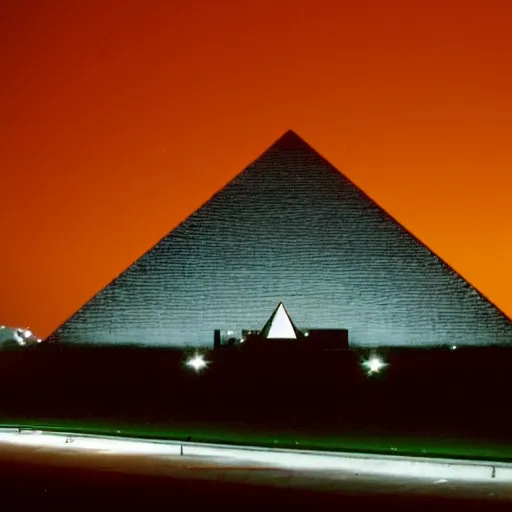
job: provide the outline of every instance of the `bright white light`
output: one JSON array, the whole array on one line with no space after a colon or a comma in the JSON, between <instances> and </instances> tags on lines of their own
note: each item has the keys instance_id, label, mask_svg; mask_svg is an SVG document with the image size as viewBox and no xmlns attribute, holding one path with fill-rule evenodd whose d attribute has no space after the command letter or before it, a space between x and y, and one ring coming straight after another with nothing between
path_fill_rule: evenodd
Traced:
<instances>
[{"instance_id":1,"label":"bright white light","mask_svg":"<svg viewBox=\"0 0 512 512\"><path fill-rule=\"evenodd\" d=\"M367 361L363 362L364 366L368 368L370 374L371 373L378 373L381 369L385 367L386 365L382 360L376 357L373 357Z\"/></svg>"},{"instance_id":2,"label":"bright white light","mask_svg":"<svg viewBox=\"0 0 512 512\"><path fill-rule=\"evenodd\" d=\"M188 360L186 364L197 372L206 367L207 363L202 355L198 354L195 355L195 356Z\"/></svg>"},{"instance_id":3,"label":"bright white light","mask_svg":"<svg viewBox=\"0 0 512 512\"><path fill-rule=\"evenodd\" d=\"M27 339L31 337L32 336L32 332L28 329L23 332L23 335L26 340Z\"/></svg>"},{"instance_id":4,"label":"bright white light","mask_svg":"<svg viewBox=\"0 0 512 512\"><path fill-rule=\"evenodd\" d=\"M156 443L134 440L119 439L88 435L81 435L61 433L44 433L40 431L22 431L17 433L0 430L0 443L7 443L28 446L66 449L68 451L72 451L101 452L115 454L174 455L179 455L179 446L175 443Z\"/></svg>"},{"instance_id":5,"label":"bright white light","mask_svg":"<svg viewBox=\"0 0 512 512\"><path fill-rule=\"evenodd\" d=\"M356 473L414 477L433 479L437 484L444 480L473 481L512 482L512 464L487 461L468 461L387 455L337 453L261 448L246 446L231 446L170 441L147 441L125 438L110 438L106 436L100 436L66 433L19 431L15 429L0 429L0 444L10 444L52 448L56 450L79 451L114 454L153 455L175 459L184 456L208 459L219 462L236 459L253 463L267 464L292 470L311 469L348 471Z\"/></svg>"},{"instance_id":6,"label":"bright white light","mask_svg":"<svg viewBox=\"0 0 512 512\"><path fill-rule=\"evenodd\" d=\"M455 345L454 345L450 348L453 350L454 350L458 347Z\"/></svg>"}]
</instances>

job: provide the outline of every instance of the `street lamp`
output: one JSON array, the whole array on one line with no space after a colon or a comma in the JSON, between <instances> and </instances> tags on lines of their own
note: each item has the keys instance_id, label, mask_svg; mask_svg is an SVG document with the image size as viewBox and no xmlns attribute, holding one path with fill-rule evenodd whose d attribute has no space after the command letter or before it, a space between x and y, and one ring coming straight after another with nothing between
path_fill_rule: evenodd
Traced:
<instances>
[{"instance_id":1,"label":"street lamp","mask_svg":"<svg viewBox=\"0 0 512 512\"><path fill-rule=\"evenodd\" d=\"M186 365L198 372L203 369L208 365L204 358L201 354L196 354L188 360L187 359Z\"/></svg>"}]
</instances>

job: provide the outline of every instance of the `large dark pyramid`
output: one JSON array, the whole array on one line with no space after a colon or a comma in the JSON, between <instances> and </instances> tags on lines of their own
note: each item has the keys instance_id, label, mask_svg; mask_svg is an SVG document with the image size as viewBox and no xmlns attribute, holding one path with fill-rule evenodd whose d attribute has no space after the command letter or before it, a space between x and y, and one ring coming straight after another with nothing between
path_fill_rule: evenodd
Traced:
<instances>
[{"instance_id":1,"label":"large dark pyramid","mask_svg":"<svg viewBox=\"0 0 512 512\"><path fill-rule=\"evenodd\" d=\"M512 322L474 288L408 232L293 132L288 132L200 208L87 303L51 336L50 340L68 343L176 345L212 345L214 329L236 328L259 329L276 303L283 301L299 327L320 328L349 328L350 345L371 346L392 345L419 346L452 344L471 345L508 344L512 342Z\"/></svg>"}]
</instances>

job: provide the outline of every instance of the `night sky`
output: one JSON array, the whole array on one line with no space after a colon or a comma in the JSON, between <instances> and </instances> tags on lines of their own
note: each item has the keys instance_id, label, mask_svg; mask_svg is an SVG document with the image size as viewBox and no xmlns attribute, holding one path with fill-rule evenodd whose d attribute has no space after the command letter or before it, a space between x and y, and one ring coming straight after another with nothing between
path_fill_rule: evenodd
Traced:
<instances>
[{"instance_id":1,"label":"night sky","mask_svg":"<svg viewBox=\"0 0 512 512\"><path fill-rule=\"evenodd\" d=\"M40 336L46 336L94 294L231 179L289 128L293 129L508 314L512 316L512 251L510 195L512 159L512 68L509 61L512 50L512 3L501 0L387 0L262 0L254 2L235 0L83 0L3 0L0 4L0 51L2 75L0 101L0 163L4 202L0 271L4 291L0 305L0 324L29 326Z\"/></svg>"}]
</instances>

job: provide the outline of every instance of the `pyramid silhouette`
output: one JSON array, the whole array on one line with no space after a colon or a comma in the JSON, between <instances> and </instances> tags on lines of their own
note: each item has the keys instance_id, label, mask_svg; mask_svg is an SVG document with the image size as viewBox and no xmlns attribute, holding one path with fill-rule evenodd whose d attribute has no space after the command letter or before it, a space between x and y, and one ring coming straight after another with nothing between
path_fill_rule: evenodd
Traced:
<instances>
[{"instance_id":1,"label":"pyramid silhouette","mask_svg":"<svg viewBox=\"0 0 512 512\"><path fill-rule=\"evenodd\" d=\"M512 322L482 295L293 132L289 131L227 185L89 301L51 335L48 340L65 343L134 344L161 346L212 345L214 330L230 326L258 330L267 319L268 310L281 300L292 309L299 326L349 329L350 345L363 346L407 346L508 344L512 342Z\"/></svg>"},{"instance_id":2,"label":"pyramid silhouette","mask_svg":"<svg viewBox=\"0 0 512 512\"><path fill-rule=\"evenodd\" d=\"M282 302L280 302L263 328L261 334L264 338L271 339L298 339L301 335L300 331L296 328L291 319Z\"/></svg>"}]
</instances>

